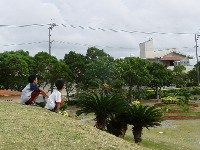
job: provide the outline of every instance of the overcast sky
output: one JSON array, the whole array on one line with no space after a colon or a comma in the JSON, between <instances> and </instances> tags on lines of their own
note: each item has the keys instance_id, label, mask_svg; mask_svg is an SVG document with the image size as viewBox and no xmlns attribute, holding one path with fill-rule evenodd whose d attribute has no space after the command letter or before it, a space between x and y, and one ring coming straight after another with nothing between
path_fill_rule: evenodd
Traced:
<instances>
[{"instance_id":1,"label":"overcast sky","mask_svg":"<svg viewBox=\"0 0 200 150\"><path fill-rule=\"evenodd\" d=\"M177 51L187 55L191 55L195 58L190 61L192 65L196 63L195 38L195 34L198 34L200 27L200 0L98 0L100 1L94 0L0 0L1 4L0 15L0 52L23 49L25 51L29 51L30 55L33 56L40 51L49 52L48 38L49 30L49 24L55 23L57 26L53 27L51 34L51 39L52 43L51 50L51 54L62 60L65 54L70 51L74 51L85 55L88 48L94 46L105 51L107 53L115 58L128 57L132 54L135 56L139 56L139 43L146 42L149 38L153 38L154 46L155 50L160 50L170 48L177 48Z\"/></svg>"}]
</instances>

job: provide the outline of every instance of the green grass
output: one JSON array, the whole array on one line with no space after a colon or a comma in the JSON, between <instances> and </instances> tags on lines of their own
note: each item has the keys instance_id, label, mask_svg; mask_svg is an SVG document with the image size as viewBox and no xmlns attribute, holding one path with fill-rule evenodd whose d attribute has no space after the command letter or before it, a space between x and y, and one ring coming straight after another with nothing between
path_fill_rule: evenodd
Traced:
<instances>
[{"instance_id":1,"label":"green grass","mask_svg":"<svg viewBox=\"0 0 200 150\"><path fill-rule=\"evenodd\" d=\"M114 149L127 150L137 149L139 150L148 148L141 146L135 145L135 143L129 142L120 138L114 136L103 131L101 131L86 123L82 123L81 121L77 120L57 114L40 107L30 106L19 104L15 102L9 101L0 101L0 150L11 150L15 149L18 150L22 149L35 150L49 150L53 149L74 150L91 150L95 149L102 150L110 150Z\"/></svg>"},{"instance_id":2,"label":"green grass","mask_svg":"<svg viewBox=\"0 0 200 150\"><path fill-rule=\"evenodd\" d=\"M162 142L158 143L160 142L156 142L149 140L143 139L142 142L142 146L144 146L151 149L158 150L172 150L173 148L174 147L170 145ZM125 136L125 140L127 140L131 142L135 142L134 141L133 137L127 136Z\"/></svg>"},{"instance_id":3,"label":"green grass","mask_svg":"<svg viewBox=\"0 0 200 150\"><path fill-rule=\"evenodd\" d=\"M188 120L167 120L162 122L162 126L157 127L148 129L144 128L143 130L142 139L142 145L149 148L159 150L199 150L200 148L200 128L199 123L200 125L200 119L192 119ZM129 126L127 132L126 131L126 136L131 137L133 137L132 132L132 126Z\"/></svg>"}]
</instances>

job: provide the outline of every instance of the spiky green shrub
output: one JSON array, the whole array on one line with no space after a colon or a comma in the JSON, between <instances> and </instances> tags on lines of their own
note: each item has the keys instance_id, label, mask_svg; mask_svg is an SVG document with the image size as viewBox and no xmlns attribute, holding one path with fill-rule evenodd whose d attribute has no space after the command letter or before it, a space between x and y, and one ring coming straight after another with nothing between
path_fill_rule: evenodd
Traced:
<instances>
[{"instance_id":1,"label":"spiky green shrub","mask_svg":"<svg viewBox=\"0 0 200 150\"><path fill-rule=\"evenodd\" d=\"M151 107L146 105L130 105L127 111L127 122L129 125L133 125L132 130L133 135L135 140L135 143L141 143L142 139L141 137L143 128L145 127L145 128L149 129L149 127L151 127L160 126L161 121L163 121L162 116L163 116L162 111L154 106Z\"/></svg>"}]
</instances>

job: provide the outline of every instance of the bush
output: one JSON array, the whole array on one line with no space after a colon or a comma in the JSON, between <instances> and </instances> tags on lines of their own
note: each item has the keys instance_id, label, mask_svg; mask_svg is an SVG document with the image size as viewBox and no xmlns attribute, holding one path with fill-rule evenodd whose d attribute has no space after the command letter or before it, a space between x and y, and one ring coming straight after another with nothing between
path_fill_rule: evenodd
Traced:
<instances>
[{"instance_id":1,"label":"bush","mask_svg":"<svg viewBox=\"0 0 200 150\"><path fill-rule=\"evenodd\" d=\"M135 99L155 99L156 98L155 93L153 90L143 90L137 91L139 90L133 90L133 94Z\"/></svg>"},{"instance_id":2,"label":"bush","mask_svg":"<svg viewBox=\"0 0 200 150\"><path fill-rule=\"evenodd\" d=\"M161 98L162 97L166 97L171 96L172 97L177 96L180 90L180 88L176 88L174 89L162 89L160 93Z\"/></svg>"},{"instance_id":3,"label":"bush","mask_svg":"<svg viewBox=\"0 0 200 150\"><path fill-rule=\"evenodd\" d=\"M130 104L135 105L141 106L139 105L143 104L139 101L134 101Z\"/></svg>"},{"instance_id":4,"label":"bush","mask_svg":"<svg viewBox=\"0 0 200 150\"><path fill-rule=\"evenodd\" d=\"M184 105L189 103L189 100L187 99L179 98L168 96L169 97L165 97L161 98L161 102L165 104L175 104L183 106Z\"/></svg>"},{"instance_id":5,"label":"bush","mask_svg":"<svg viewBox=\"0 0 200 150\"><path fill-rule=\"evenodd\" d=\"M64 102L60 108L61 112L62 111L66 110L68 106L66 102Z\"/></svg>"},{"instance_id":6,"label":"bush","mask_svg":"<svg viewBox=\"0 0 200 150\"><path fill-rule=\"evenodd\" d=\"M198 86L198 83L196 82L188 82L186 85L186 87Z\"/></svg>"},{"instance_id":7,"label":"bush","mask_svg":"<svg viewBox=\"0 0 200 150\"><path fill-rule=\"evenodd\" d=\"M78 100L68 100L70 101L66 101L67 105L72 105L70 106L77 105L78 104Z\"/></svg>"},{"instance_id":8,"label":"bush","mask_svg":"<svg viewBox=\"0 0 200 150\"><path fill-rule=\"evenodd\" d=\"M45 107L45 103L43 102L36 102L37 106L38 104L39 106L44 108Z\"/></svg>"},{"instance_id":9,"label":"bush","mask_svg":"<svg viewBox=\"0 0 200 150\"><path fill-rule=\"evenodd\" d=\"M175 97L168 96L166 97L161 98L161 102L165 104L175 104L180 100Z\"/></svg>"},{"instance_id":10,"label":"bush","mask_svg":"<svg viewBox=\"0 0 200 150\"><path fill-rule=\"evenodd\" d=\"M184 106L185 104L184 100L180 99L179 98L179 102L178 100L176 104L180 106Z\"/></svg>"},{"instance_id":11,"label":"bush","mask_svg":"<svg viewBox=\"0 0 200 150\"><path fill-rule=\"evenodd\" d=\"M200 95L200 88L196 87L195 88L194 87L192 91L191 91L193 95Z\"/></svg>"},{"instance_id":12,"label":"bush","mask_svg":"<svg viewBox=\"0 0 200 150\"><path fill-rule=\"evenodd\" d=\"M184 113L185 112L189 112L191 108L191 107L186 106L184 107L183 108Z\"/></svg>"}]
</instances>

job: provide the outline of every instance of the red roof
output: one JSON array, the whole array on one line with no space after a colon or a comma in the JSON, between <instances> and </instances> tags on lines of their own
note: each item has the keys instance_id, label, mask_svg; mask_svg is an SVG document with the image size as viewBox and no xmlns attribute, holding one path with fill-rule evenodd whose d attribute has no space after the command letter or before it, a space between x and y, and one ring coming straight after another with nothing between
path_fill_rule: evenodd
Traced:
<instances>
[{"instance_id":1,"label":"red roof","mask_svg":"<svg viewBox=\"0 0 200 150\"><path fill-rule=\"evenodd\" d=\"M21 95L22 92L16 91L2 90L0 90L0 96L10 96L17 95Z\"/></svg>"},{"instance_id":2,"label":"red roof","mask_svg":"<svg viewBox=\"0 0 200 150\"><path fill-rule=\"evenodd\" d=\"M162 60L181 60L181 58L177 57L163 57Z\"/></svg>"}]
</instances>

